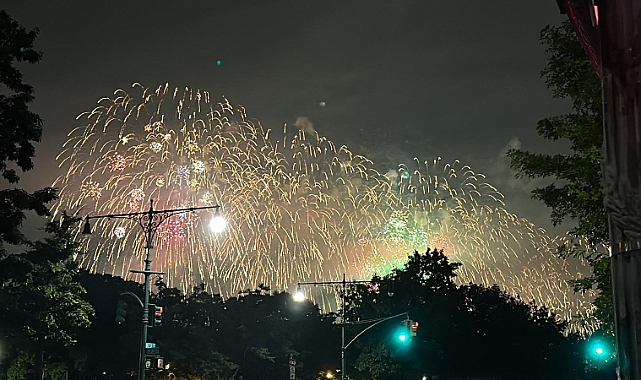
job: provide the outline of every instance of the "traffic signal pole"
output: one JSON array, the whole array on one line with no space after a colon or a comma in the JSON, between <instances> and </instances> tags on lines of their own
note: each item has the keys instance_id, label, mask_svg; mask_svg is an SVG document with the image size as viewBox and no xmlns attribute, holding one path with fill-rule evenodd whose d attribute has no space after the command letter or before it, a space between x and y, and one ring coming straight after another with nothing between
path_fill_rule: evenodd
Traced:
<instances>
[{"instance_id":1,"label":"traffic signal pole","mask_svg":"<svg viewBox=\"0 0 641 380\"><path fill-rule=\"evenodd\" d=\"M145 380L146 366L146 353L149 319L150 278L150 275L155 274L163 274L164 272L151 271L151 264L152 260L150 258L151 250L153 247L153 236L155 231L152 231L152 226L149 222L145 231L146 245L145 270L141 271L135 270L131 270L132 273L140 273L144 274L144 294L142 320L141 331L141 338L139 360L139 380Z\"/></svg>"},{"instance_id":2,"label":"traffic signal pole","mask_svg":"<svg viewBox=\"0 0 641 380\"><path fill-rule=\"evenodd\" d=\"M346 348L345 341L345 327L346 323L345 316L345 300L347 295L346 290L346 281L345 274L343 274L342 289L342 302L341 333L341 380L347 380L346 373L346 361L345 352Z\"/></svg>"},{"instance_id":3,"label":"traffic signal pole","mask_svg":"<svg viewBox=\"0 0 641 380\"><path fill-rule=\"evenodd\" d=\"M353 322L349 323L354 325L357 324L363 324L372 323L372 324L357 334L347 345L343 344L345 350L346 349L363 334L370 329L383 322L403 316L410 318L407 312L395 315L387 317L374 319L370 320Z\"/></svg>"}]
</instances>

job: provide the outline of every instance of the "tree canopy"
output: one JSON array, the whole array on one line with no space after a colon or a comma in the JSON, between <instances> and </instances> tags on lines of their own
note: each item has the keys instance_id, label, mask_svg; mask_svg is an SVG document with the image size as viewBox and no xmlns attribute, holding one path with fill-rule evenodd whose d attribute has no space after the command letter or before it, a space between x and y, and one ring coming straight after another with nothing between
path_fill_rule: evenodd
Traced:
<instances>
[{"instance_id":1,"label":"tree canopy","mask_svg":"<svg viewBox=\"0 0 641 380\"><path fill-rule=\"evenodd\" d=\"M20 62L37 63L43 55L34 49L34 43L39 29L27 30L10 17L4 10L0 10L0 82L9 91L9 95L0 94L0 174L10 184L17 184L20 179L17 170L28 171L32 169L35 150L34 144L40 141L42 134L42 121L38 115L30 111L28 105L34 100L34 92L31 86L23 82L22 74L15 65ZM56 198L56 191L50 187L30 193L21 189L6 189L0 190L0 224L0 256L6 254L5 243L16 245L25 244L30 242L20 230L27 211L35 211L39 216L48 215L47 204Z\"/></svg>"},{"instance_id":2,"label":"tree canopy","mask_svg":"<svg viewBox=\"0 0 641 380\"><path fill-rule=\"evenodd\" d=\"M552 178L553 184L533 190L534 198L541 200L552 210L551 217L553 224L560 224L566 217L578 223L570 232L574 239L573 243L561 247L560 254L578 255L590 261L592 268L592 276L572 281L576 292L594 289L597 293L594 316L608 333L613 333L613 318L612 295L609 258L596 248L608 243L608 230L602 190L601 153L603 138L601 92L600 82L582 48L570 23L566 21L560 26L547 26L541 33L541 42L547 46L548 62L542 74L554 97L569 100L573 109L569 114L550 117L538 122L537 131L543 137L554 141L564 140L570 143L571 153L549 155L520 150L509 150L508 155L512 161L512 166L517 172L517 176L532 178Z\"/></svg>"},{"instance_id":3,"label":"tree canopy","mask_svg":"<svg viewBox=\"0 0 641 380\"><path fill-rule=\"evenodd\" d=\"M58 221L49 221L45 231L50 235L42 241L32 241L20 229L28 211L32 211L41 216L49 216L47 204L56 199L56 190L50 187L32 192L17 188L4 188L0 192L0 290L0 332L10 353L4 357L12 358L11 363L5 360L6 375L22 379L35 361L34 374L38 380L43 376L43 353L46 349L60 360L67 360L57 355L66 350L56 350L61 346L74 344L77 329L89 327L89 317L92 312L91 306L81 298L85 290L74 280L75 272L72 260L77 248L70 230L76 227L78 221L64 216ZM42 134L42 121L39 116L29 110L29 105L34 99L34 89L24 81L17 63L37 63L43 55L34 49L34 43L39 30L27 30L0 9L0 82L4 87L0 99L0 172L9 185L16 185L20 179L18 171L26 172L32 169L36 143L40 141ZM55 371L50 363L49 373L62 373L60 365ZM6 244L17 246L11 255L7 250Z\"/></svg>"},{"instance_id":4,"label":"tree canopy","mask_svg":"<svg viewBox=\"0 0 641 380\"><path fill-rule=\"evenodd\" d=\"M0 326L0 333L10 348L11 356L15 359L20 359L24 353L32 355L35 359L35 368L36 380L42 378L43 363L42 359L44 350L53 353L62 347L76 344L76 335L80 329L89 327L93 310L90 304L81 298L86 291L75 279L75 266L72 260L79 245L73 241L73 230L78 226L78 219L64 218L59 221L52 221L47 224L46 231L51 235L42 241L33 243L31 248L25 253L8 255L0 261L0 318L3 322ZM53 360L67 360L59 355Z\"/></svg>"},{"instance_id":5,"label":"tree canopy","mask_svg":"<svg viewBox=\"0 0 641 380\"><path fill-rule=\"evenodd\" d=\"M383 322L361 344L362 352L356 360L356 367L364 373L364 378L389 379L419 378L427 374L439 378L481 378L560 379L577 378L582 373L582 358L578 350L578 339L574 336L564 337L566 323L544 307L526 303L500 290L497 286L489 287L471 284L457 286L453 281L459 264L450 262L441 251L428 250L425 254L413 253L404 267L385 277L372 279L376 286L358 286L350 297L350 319L364 320L407 312L410 319L419 323L417 334L410 343L397 341L393 332L403 325L401 320Z\"/></svg>"},{"instance_id":6,"label":"tree canopy","mask_svg":"<svg viewBox=\"0 0 641 380\"><path fill-rule=\"evenodd\" d=\"M565 140L571 143L571 153L549 155L514 149L507 152L512 161L512 167L518 171L517 176L533 178L551 178L555 180L553 184L533 191L533 196L541 200L552 209L552 221L557 224L568 218L576 220L579 224L571 231L574 235L582 237L591 245L598 245L608 241L607 221L603 204L600 161L603 137L602 120L601 88L599 79L583 51L569 22L565 22L560 26L547 26L541 33L541 42L547 46L548 62L542 73L548 87L552 89L554 97L569 100L573 109L569 114L550 117L540 120L537 125L537 132L543 137L554 141Z\"/></svg>"}]
</instances>

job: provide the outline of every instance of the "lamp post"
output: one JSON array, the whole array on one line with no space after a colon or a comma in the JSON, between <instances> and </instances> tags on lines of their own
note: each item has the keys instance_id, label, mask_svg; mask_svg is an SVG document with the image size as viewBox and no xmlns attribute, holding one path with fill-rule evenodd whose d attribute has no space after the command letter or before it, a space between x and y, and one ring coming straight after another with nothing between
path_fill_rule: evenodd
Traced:
<instances>
[{"instance_id":1,"label":"lamp post","mask_svg":"<svg viewBox=\"0 0 641 380\"><path fill-rule=\"evenodd\" d=\"M151 259L150 255L153 248L153 240L160 225L173 215L192 212L209 209L215 209L216 213L210 224L210 228L215 232L222 232L225 227L224 219L219 214L220 205L210 206L185 208L158 210L154 210L153 205L153 200L150 200L150 206L149 211L128 213L86 216L82 232L83 235L91 235L91 229L90 220L103 218L114 219L127 219L134 220L142 229L145 235L145 248L146 252L144 270L131 270L132 273L142 273L144 276L144 286L143 309L141 333L139 372L139 380L145 380L146 360L146 350L147 336L149 321L149 304L150 290L149 277L153 274L163 274L163 272L151 271Z\"/></svg>"},{"instance_id":2,"label":"lamp post","mask_svg":"<svg viewBox=\"0 0 641 380\"><path fill-rule=\"evenodd\" d=\"M370 283L372 281L360 280L347 281L344 273L342 281L303 282L298 282L297 290L294 296L295 301L299 302L305 299L305 298L300 285L329 286L336 288L333 286L339 285L340 289L341 303L341 380L346 380L346 363L345 352L346 348L345 339L345 325L347 324L345 320L345 301L347 294L347 285Z\"/></svg>"}]
</instances>

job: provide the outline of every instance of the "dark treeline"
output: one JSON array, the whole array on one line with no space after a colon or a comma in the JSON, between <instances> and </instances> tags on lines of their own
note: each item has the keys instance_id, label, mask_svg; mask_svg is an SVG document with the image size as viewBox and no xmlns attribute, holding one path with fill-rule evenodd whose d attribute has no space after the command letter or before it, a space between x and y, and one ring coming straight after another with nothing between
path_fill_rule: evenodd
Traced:
<instances>
[{"instance_id":1,"label":"dark treeline","mask_svg":"<svg viewBox=\"0 0 641 380\"><path fill-rule=\"evenodd\" d=\"M354 379L404 379L408 378L453 379L577 379L608 378L605 371L588 370L591 364L586 356L586 342L573 335L564 335L566 324L545 308L526 303L503 292L497 287L455 284L456 271L460 264L450 262L441 251L411 254L406 266L382 278L374 277L371 284L349 286L346 299L346 318L350 323L405 313L420 324L417 336L402 342L397 339L399 329L404 329L403 317L384 322L366 332L347 349L348 374ZM324 314L310 301L294 302L290 294L271 291L263 285L226 300L197 286L188 295L157 280L151 302L164 308L161 326L151 328L148 341L156 343L168 368L148 370L148 378L203 379L283 379L289 376L289 357L296 358L296 379L317 379L340 368L340 328L333 313ZM121 278L79 271L75 278L87 291L81 297L95 309L89 328L77 327L70 332L78 340L73 344L51 340L44 344L45 379L136 379L140 344L141 307L133 297L121 293L130 292L142 297L142 285ZM3 344L2 379L33 378L33 356L38 343L13 340L6 335ZM348 324L347 341L365 328L368 324ZM24 330L22 318L2 322L10 330ZM124 309L124 323L116 324L116 312L119 302Z\"/></svg>"}]
</instances>

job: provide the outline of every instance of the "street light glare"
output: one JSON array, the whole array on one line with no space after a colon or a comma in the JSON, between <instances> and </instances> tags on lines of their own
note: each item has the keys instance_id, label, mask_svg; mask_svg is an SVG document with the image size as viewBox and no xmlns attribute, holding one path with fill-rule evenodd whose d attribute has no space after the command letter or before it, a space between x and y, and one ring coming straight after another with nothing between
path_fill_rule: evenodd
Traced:
<instances>
[{"instance_id":1,"label":"street light glare","mask_svg":"<svg viewBox=\"0 0 641 380\"><path fill-rule=\"evenodd\" d=\"M600 355L604 353L604 349L601 347L597 347L595 350L596 354Z\"/></svg>"},{"instance_id":2,"label":"street light glare","mask_svg":"<svg viewBox=\"0 0 641 380\"><path fill-rule=\"evenodd\" d=\"M299 286L293 296L295 302L303 302L305 299L305 295L301 288Z\"/></svg>"},{"instance_id":3,"label":"street light glare","mask_svg":"<svg viewBox=\"0 0 641 380\"><path fill-rule=\"evenodd\" d=\"M211 231L215 233L219 233L223 232L226 228L227 227L227 223L225 219L220 215L215 215L211 220L209 224L209 227Z\"/></svg>"}]
</instances>

